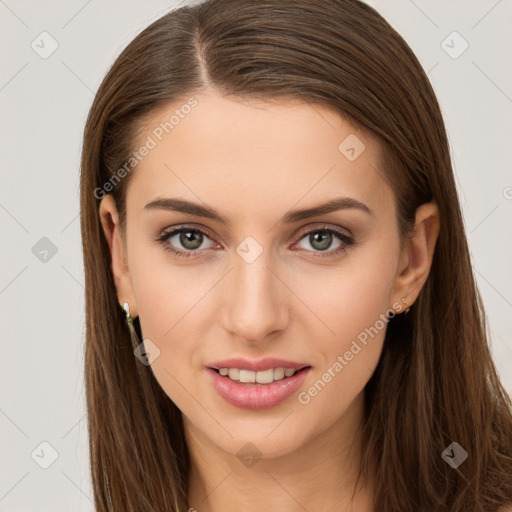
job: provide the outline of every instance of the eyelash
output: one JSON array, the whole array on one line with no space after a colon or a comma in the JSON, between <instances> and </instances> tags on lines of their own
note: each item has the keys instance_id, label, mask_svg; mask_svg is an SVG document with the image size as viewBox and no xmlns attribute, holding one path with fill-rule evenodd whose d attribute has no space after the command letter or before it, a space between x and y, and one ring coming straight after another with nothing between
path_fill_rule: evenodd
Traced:
<instances>
[{"instance_id":1,"label":"eyelash","mask_svg":"<svg viewBox=\"0 0 512 512\"><path fill-rule=\"evenodd\" d=\"M200 229L186 226L181 226L170 231L164 232L156 238L156 241L162 244L164 249L179 258L198 258L200 250L183 251L178 249L174 249L167 241L175 235L184 232L190 232L199 233L211 239L208 233ZM314 233L327 233L334 234L344 245L332 251L326 251L324 255L322 251L306 251L309 252L319 253L319 257L334 257L347 252L347 249L354 245L355 245L355 240L351 237L347 235L340 230L333 228L328 228L324 226L323 228L317 228L303 233L297 241L298 242L307 236Z\"/></svg>"}]
</instances>

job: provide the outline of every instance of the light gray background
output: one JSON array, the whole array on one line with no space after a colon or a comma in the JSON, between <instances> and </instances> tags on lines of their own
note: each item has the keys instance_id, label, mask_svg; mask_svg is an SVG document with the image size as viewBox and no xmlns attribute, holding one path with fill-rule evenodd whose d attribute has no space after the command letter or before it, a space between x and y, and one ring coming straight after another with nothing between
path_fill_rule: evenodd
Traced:
<instances>
[{"instance_id":1,"label":"light gray background","mask_svg":"<svg viewBox=\"0 0 512 512\"><path fill-rule=\"evenodd\" d=\"M95 92L109 65L126 45L143 28L177 4L165 1L45 1L0 0L0 52L1 160L0 221L2 248L0 283L0 308L2 337L0 419L0 511L92 511L83 380L83 273L80 241L78 176L82 131ZM389 0L385 2L371 2L406 39L426 69L439 98L446 121L476 277L487 309L494 357L506 388L512 394L512 119L512 58L512 1L494 0ZM42 49L41 32L46 31L59 43L56 51L45 60L30 47L33 41ZM35 254L44 236L57 248L56 254ZM41 442L48 442L59 456L46 470L39 465L52 462L52 449ZM470 44L467 50L455 59L465 42L454 31ZM46 39L43 46L50 48L50 39Z\"/></svg>"}]
</instances>

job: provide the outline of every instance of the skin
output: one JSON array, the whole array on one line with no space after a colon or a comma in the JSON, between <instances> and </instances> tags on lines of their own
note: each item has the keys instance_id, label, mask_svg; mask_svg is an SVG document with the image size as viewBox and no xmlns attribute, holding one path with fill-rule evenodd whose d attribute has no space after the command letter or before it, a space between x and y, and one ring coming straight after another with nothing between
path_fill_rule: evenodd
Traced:
<instances>
[{"instance_id":1,"label":"skin","mask_svg":"<svg viewBox=\"0 0 512 512\"><path fill-rule=\"evenodd\" d=\"M359 425L363 415L363 390L378 362L385 334L385 326L308 404L299 403L296 393L272 409L250 411L229 405L212 388L205 367L213 361L235 356L257 359L268 355L307 363L313 367L300 391L307 391L350 347L353 340L388 310L400 311L414 303L429 274L439 229L439 215L436 203L423 204L417 211L415 234L401 250L393 194L379 171L380 146L370 135L354 129L335 112L323 106L288 99L277 102L235 101L208 89L194 96L199 103L135 168L127 193L127 229L124 247L117 210L110 194L101 199L99 212L112 257L112 265L119 302L129 301L132 317L140 316L142 333L161 349L151 368L163 389L182 411L192 465L188 505L199 511L262 511L269 507L283 511L371 511L372 482L353 491L361 446ZM210 232L199 247L199 257L179 260L154 239L164 231L184 224ZM278 221L291 209L312 207L339 196L355 198L370 207L374 215L355 209L340 210L282 226ZM232 221L227 227L214 220L166 210L145 210L144 206L157 198L176 197L212 207ZM307 233L327 225L353 235L357 243L340 254L332 254L343 243L334 236L324 252ZM145 121L139 143L186 101L168 104ZM350 134L355 134L367 148L352 162L337 147ZM248 235L255 239L264 252L249 264L235 250ZM248 442L257 447L262 457L248 468L236 454ZM186 251L177 234L167 244Z\"/></svg>"}]
</instances>

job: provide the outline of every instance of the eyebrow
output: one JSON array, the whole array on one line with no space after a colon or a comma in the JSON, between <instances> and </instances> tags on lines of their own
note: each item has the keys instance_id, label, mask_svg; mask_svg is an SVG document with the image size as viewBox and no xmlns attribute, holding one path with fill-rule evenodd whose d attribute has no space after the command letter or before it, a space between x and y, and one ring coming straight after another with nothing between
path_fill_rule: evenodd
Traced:
<instances>
[{"instance_id":1,"label":"eyebrow","mask_svg":"<svg viewBox=\"0 0 512 512\"><path fill-rule=\"evenodd\" d=\"M340 210L349 209L356 209L364 212L374 217L373 211L365 204L355 199L346 197L339 197L311 208L294 210L285 214L280 222L282 224L291 224L312 217ZM154 210L161 209L185 213L213 220L229 226L229 219L222 215L212 208L188 201L183 199L171 198L160 198L149 203L145 206L144 210Z\"/></svg>"}]
</instances>

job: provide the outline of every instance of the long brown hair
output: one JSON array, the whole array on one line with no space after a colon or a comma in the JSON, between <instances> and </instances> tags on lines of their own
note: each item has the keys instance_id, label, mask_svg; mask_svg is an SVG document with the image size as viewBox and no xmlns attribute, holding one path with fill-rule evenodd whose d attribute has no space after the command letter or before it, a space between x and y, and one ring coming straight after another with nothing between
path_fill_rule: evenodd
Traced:
<instances>
[{"instance_id":1,"label":"long brown hair","mask_svg":"<svg viewBox=\"0 0 512 512\"><path fill-rule=\"evenodd\" d=\"M125 192L134 170L126 168L145 117L168 102L184 100L207 86L225 95L262 99L295 98L326 105L379 140L383 153L382 172L395 194L397 221L402 242L412 232L416 208L433 199L439 206L441 228L429 277L410 313L390 320L379 365L365 389L365 416L361 476L375 480L375 510L380 512L493 511L512 500L512 405L499 380L489 351L485 311L474 279L442 115L427 76L406 42L374 9L357 0L210 0L171 11L142 31L116 59L97 92L85 126L81 171L81 221L86 293L86 333L85 370L92 480L97 511L187 511L189 458L180 411L162 390L150 369L136 360L114 286L109 248L99 220L99 200L108 190L115 198L123 226L125 222ZM454 441L469 453L467 460L454 470L440 455ZM125 166L122 180L116 172ZM135 322L141 340L140 325Z\"/></svg>"}]
</instances>

